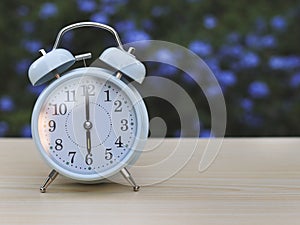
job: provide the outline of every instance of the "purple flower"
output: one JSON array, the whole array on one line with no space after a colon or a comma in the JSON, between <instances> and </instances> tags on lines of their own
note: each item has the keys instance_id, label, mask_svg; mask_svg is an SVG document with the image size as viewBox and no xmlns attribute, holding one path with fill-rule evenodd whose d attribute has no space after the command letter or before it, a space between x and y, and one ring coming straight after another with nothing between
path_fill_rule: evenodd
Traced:
<instances>
[{"instance_id":1,"label":"purple flower","mask_svg":"<svg viewBox=\"0 0 300 225\"><path fill-rule=\"evenodd\" d=\"M124 38L126 43L134 42L136 41L149 40L151 39L149 35L145 32L140 30L131 30L133 31L129 31L125 33Z\"/></svg>"},{"instance_id":2,"label":"purple flower","mask_svg":"<svg viewBox=\"0 0 300 225\"><path fill-rule=\"evenodd\" d=\"M46 85L44 84L42 85L35 86L29 85L27 86L27 90L31 93L38 96L38 94L39 96L44 89L45 89Z\"/></svg>"},{"instance_id":3,"label":"purple flower","mask_svg":"<svg viewBox=\"0 0 300 225\"><path fill-rule=\"evenodd\" d=\"M253 48L267 48L276 47L277 43L277 41L275 37L271 35L259 36L252 34L250 34L246 36L246 43L248 47Z\"/></svg>"},{"instance_id":4,"label":"purple flower","mask_svg":"<svg viewBox=\"0 0 300 225\"><path fill-rule=\"evenodd\" d=\"M212 50L212 49L211 45L202 41L197 40L192 42L191 42L189 46L189 49L197 54L201 56L206 56L210 54L211 54Z\"/></svg>"},{"instance_id":5,"label":"purple flower","mask_svg":"<svg viewBox=\"0 0 300 225\"><path fill-rule=\"evenodd\" d=\"M232 45L227 46L229 45L226 45L222 46L219 53L221 57L226 57L224 58L231 57L235 57L239 58L243 56L244 54L244 48L240 45L236 45L230 46Z\"/></svg>"},{"instance_id":6,"label":"purple flower","mask_svg":"<svg viewBox=\"0 0 300 225\"><path fill-rule=\"evenodd\" d=\"M111 4L107 5L104 5L102 8L103 12L108 15L112 15L112 14L116 13L116 9L115 5Z\"/></svg>"},{"instance_id":7,"label":"purple flower","mask_svg":"<svg viewBox=\"0 0 300 225\"><path fill-rule=\"evenodd\" d=\"M175 60L174 53L168 49L160 49L155 52L155 58L156 62L166 63L169 64L173 65L175 64Z\"/></svg>"},{"instance_id":8,"label":"purple flower","mask_svg":"<svg viewBox=\"0 0 300 225\"><path fill-rule=\"evenodd\" d=\"M245 53L242 58L240 62L240 66L244 68L250 68L257 67L259 65L260 61L260 59L258 55L252 52L247 52L249 53Z\"/></svg>"},{"instance_id":9,"label":"purple flower","mask_svg":"<svg viewBox=\"0 0 300 225\"><path fill-rule=\"evenodd\" d=\"M175 75L178 71L179 70L175 67L171 65L163 63L159 63L161 64L158 68L157 75L162 76L171 76Z\"/></svg>"},{"instance_id":10,"label":"purple flower","mask_svg":"<svg viewBox=\"0 0 300 225\"><path fill-rule=\"evenodd\" d=\"M17 74L22 75L27 74L27 72L31 63L33 63L28 59L24 59L20 60L20 61L16 63L15 70Z\"/></svg>"},{"instance_id":11,"label":"purple flower","mask_svg":"<svg viewBox=\"0 0 300 225\"><path fill-rule=\"evenodd\" d=\"M4 96L0 98L0 110L4 112L11 112L15 107L15 105L11 97L9 96Z\"/></svg>"},{"instance_id":12,"label":"purple flower","mask_svg":"<svg viewBox=\"0 0 300 225\"><path fill-rule=\"evenodd\" d=\"M99 12L94 14L90 17L91 21L102 23L108 23L108 19L107 15L106 15L103 13Z\"/></svg>"},{"instance_id":13,"label":"purple flower","mask_svg":"<svg viewBox=\"0 0 300 225\"><path fill-rule=\"evenodd\" d=\"M269 88L267 84L261 81L254 81L249 85L248 90L249 94L254 98L263 98L268 96L270 92Z\"/></svg>"},{"instance_id":14,"label":"purple flower","mask_svg":"<svg viewBox=\"0 0 300 225\"><path fill-rule=\"evenodd\" d=\"M257 35L253 34L248 34L246 37L245 41L247 46L252 48L256 48L260 47L260 39Z\"/></svg>"},{"instance_id":15,"label":"purple flower","mask_svg":"<svg viewBox=\"0 0 300 225\"><path fill-rule=\"evenodd\" d=\"M209 86L204 89L204 90L205 95L208 95L210 97L214 97L219 95L223 95L222 89L218 86L217 85L213 86Z\"/></svg>"},{"instance_id":16,"label":"purple flower","mask_svg":"<svg viewBox=\"0 0 300 225\"><path fill-rule=\"evenodd\" d=\"M51 2L48 2L44 3L41 7L39 14L40 18L45 19L47 19L56 15L58 11L56 4L55 4Z\"/></svg>"},{"instance_id":17,"label":"purple flower","mask_svg":"<svg viewBox=\"0 0 300 225\"><path fill-rule=\"evenodd\" d=\"M182 131L179 129L175 131L173 135L173 137L181 137L181 135Z\"/></svg>"},{"instance_id":18,"label":"purple flower","mask_svg":"<svg viewBox=\"0 0 300 225\"><path fill-rule=\"evenodd\" d=\"M205 138L214 137L214 135L210 130L206 129L202 130L201 129L200 137Z\"/></svg>"},{"instance_id":19,"label":"purple flower","mask_svg":"<svg viewBox=\"0 0 300 225\"><path fill-rule=\"evenodd\" d=\"M235 84L236 82L236 78L235 74L231 71L227 71L229 70L225 71L221 71L220 74L219 72L217 77L221 84L225 86L231 86Z\"/></svg>"},{"instance_id":20,"label":"purple flower","mask_svg":"<svg viewBox=\"0 0 300 225\"><path fill-rule=\"evenodd\" d=\"M9 128L8 124L6 124L8 123L4 121L0 121L0 137L6 136L5 135L7 132Z\"/></svg>"},{"instance_id":21,"label":"purple flower","mask_svg":"<svg viewBox=\"0 0 300 225\"><path fill-rule=\"evenodd\" d=\"M216 18L217 17L215 17L211 15L208 15L204 17L203 22L204 27L208 29L212 29L216 27L218 22Z\"/></svg>"},{"instance_id":22,"label":"purple flower","mask_svg":"<svg viewBox=\"0 0 300 225\"><path fill-rule=\"evenodd\" d=\"M278 15L276 16L274 16L271 20L271 26L276 30L280 31L284 31L286 29L287 25L286 19L282 16Z\"/></svg>"},{"instance_id":23,"label":"purple flower","mask_svg":"<svg viewBox=\"0 0 300 225\"><path fill-rule=\"evenodd\" d=\"M240 101L240 106L246 111L251 111L253 108L253 101L247 98L245 98Z\"/></svg>"},{"instance_id":24,"label":"purple flower","mask_svg":"<svg viewBox=\"0 0 300 225\"><path fill-rule=\"evenodd\" d=\"M267 36L263 36L260 41L261 41L261 46L267 48L271 48L276 47L277 43L277 41L275 37L271 35L265 35Z\"/></svg>"},{"instance_id":25,"label":"purple flower","mask_svg":"<svg viewBox=\"0 0 300 225\"><path fill-rule=\"evenodd\" d=\"M206 59L205 61L207 65L214 75L215 74L216 74L220 72L220 64L218 59L216 58L208 58L210 59Z\"/></svg>"},{"instance_id":26,"label":"purple flower","mask_svg":"<svg viewBox=\"0 0 300 225\"><path fill-rule=\"evenodd\" d=\"M270 68L280 70L287 70L294 69L300 67L300 56L292 55L288 56L272 56L269 60L269 64Z\"/></svg>"},{"instance_id":27,"label":"purple flower","mask_svg":"<svg viewBox=\"0 0 300 225\"><path fill-rule=\"evenodd\" d=\"M285 62L286 64L284 57L276 56L272 56L269 60L269 66L273 69L284 69L286 67Z\"/></svg>"},{"instance_id":28,"label":"purple flower","mask_svg":"<svg viewBox=\"0 0 300 225\"><path fill-rule=\"evenodd\" d=\"M295 74L290 78L289 84L291 87L296 88L300 86L300 72L299 72Z\"/></svg>"},{"instance_id":29,"label":"purple flower","mask_svg":"<svg viewBox=\"0 0 300 225\"><path fill-rule=\"evenodd\" d=\"M35 40L24 40L23 43L24 48L29 52L31 53L35 53L42 48L42 44L41 41Z\"/></svg>"},{"instance_id":30,"label":"purple flower","mask_svg":"<svg viewBox=\"0 0 300 225\"><path fill-rule=\"evenodd\" d=\"M24 137L31 137L32 136L31 131L31 126L28 124L24 125L21 129L21 136Z\"/></svg>"},{"instance_id":31,"label":"purple flower","mask_svg":"<svg viewBox=\"0 0 300 225\"><path fill-rule=\"evenodd\" d=\"M196 81L194 80L191 74L184 73L183 76L183 80L187 83L191 84L195 84Z\"/></svg>"},{"instance_id":32,"label":"purple flower","mask_svg":"<svg viewBox=\"0 0 300 225\"><path fill-rule=\"evenodd\" d=\"M68 31L70 32L65 33L62 38L64 43L66 43L64 42L70 43L74 37L74 35L73 31Z\"/></svg>"},{"instance_id":33,"label":"purple flower","mask_svg":"<svg viewBox=\"0 0 300 225\"><path fill-rule=\"evenodd\" d=\"M120 32L129 32L136 29L136 27L134 21L128 20L122 20L124 21L117 22L115 25L117 31Z\"/></svg>"},{"instance_id":34,"label":"purple flower","mask_svg":"<svg viewBox=\"0 0 300 225\"><path fill-rule=\"evenodd\" d=\"M77 5L80 11L85 12L90 12L94 11L97 6L97 5L94 0L77 0Z\"/></svg>"}]
</instances>

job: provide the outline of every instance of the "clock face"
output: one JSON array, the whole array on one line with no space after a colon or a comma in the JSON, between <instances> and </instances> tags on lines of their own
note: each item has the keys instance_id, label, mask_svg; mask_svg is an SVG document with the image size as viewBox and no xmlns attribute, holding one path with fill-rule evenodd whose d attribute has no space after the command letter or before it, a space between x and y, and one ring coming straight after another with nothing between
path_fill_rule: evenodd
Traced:
<instances>
[{"instance_id":1,"label":"clock face","mask_svg":"<svg viewBox=\"0 0 300 225\"><path fill-rule=\"evenodd\" d=\"M82 74L79 68L76 74L66 75L59 80L43 93L33 116L33 134L37 132L38 140L42 153L49 163L63 173L77 179L89 180L110 175L117 171L129 161L133 157L138 140L141 127L139 126L140 120L135 96L123 82L102 71L96 74L92 73L88 73Z\"/></svg>"}]
</instances>

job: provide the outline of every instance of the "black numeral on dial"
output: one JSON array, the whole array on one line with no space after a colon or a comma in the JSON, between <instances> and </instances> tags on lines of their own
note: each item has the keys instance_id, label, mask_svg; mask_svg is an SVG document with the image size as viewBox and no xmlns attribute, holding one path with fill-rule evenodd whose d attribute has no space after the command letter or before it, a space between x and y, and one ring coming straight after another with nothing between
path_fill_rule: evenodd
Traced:
<instances>
[{"instance_id":1,"label":"black numeral on dial","mask_svg":"<svg viewBox=\"0 0 300 225\"><path fill-rule=\"evenodd\" d=\"M48 123L49 128L49 132L54 132L56 128L56 122L54 120L50 120Z\"/></svg>"},{"instance_id":2,"label":"black numeral on dial","mask_svg":"<svg viewBox=\"0 0 300 225\"><path fill-rule=\"evenodd\" d=\"M76 152L70 152L69 151L68 156L71 156L71 158L70 162L73 163L74 163L74 159L76 154Z\"/></svg>"},{"instance_id":3,"label":"black numeral on dial","mask_svg":"<svg viewBox=\"0 0 300 225\"><path fill-rule=\"evenodd\" d=\"M85 162L87 165L91 165L93 162L92 154L90 153L91 154L87 154L85 158Z\"/></svg>"},{"instance_id":4,"label":"black numeral on dial","mask_svg":"<svg viewBox=\"0 0 300 225\"><path fill-rule=\"evenodd\" d=\"M84 85L80 86L83 88L83 94L81 95L85 96L87 95L90 96L95 96L95 86L92 84L87 84L89 85Z\"/></svg>"},{"instance_id":5,"label":"black numeral on dial","mask_svg":"<svg viewBox=\"0 0 300 225\"><path fill-rule=\"evenodd\" d=\"M111 160L113 156L112 151L111 153L112 149L113 148L107 148L105 151L105 159L107 160Z\"/></svg>"},{"instance_id":6,"label":"black numeral on dial","mask_svg":"<svg viewBox=\"0 0 300 225\"><path fill-rule=\"evenodd\" d=\"M65 103L60 103L62 104L57 105L59 104L51 104L49 105L53 106L53 115L65 115L67 112L67 107Z\"/></svg>"},{"instance_id":7,"label":"black numeral on dial","mask_svg":"<svg viewBox=\"0 0 300 225\"><path fill-rule=\"evenodd\" d=\"M56 139L55 144L55 150L60 151L63 149L63 144L61 143L63 143L62 139Z\"/></svg>"},{"instance_id":8,"label":"black numeral on dial","mask_svg":"<svg viewBox=\"0 0 300 225\"><path fill-rule=\"evenodd\" d=\"M66 97L66 102L75 102L76 100L75 94L75 90L69 91L70 90L66 91L65 92L67 96Z\"/></svg>"},{"instance_id":9,"label":"black numeral on dial","mask_svg":"<svg viewBox=\"0 0 300 225\"><path fill-rule=\"evenodd\" d=\"M119 148L123 147L123 144L121 140L121 136L120 136L116 139L115 144L117 148Z\"/></svg>"},{"instance_id":10,"label":"black numeral on dial","mask_svg":"<svg viewBox=\"0 0 300 225\"><path fill-rule=\"evenodd\" d=\"M116 100L114 103L114 104L116 107L114 111L115 112L122 112L122 102L120 100Z\"/></svg>"},{"instance_id":11,"label":"black numeral on dial","mask_svg":"<svg viewBox=\"0 0 300 225\"><path fill-rule=\"evenodd\" d=\"M127 131L128 129L128 120L126 119L122 119L121 122L122 125L121 128L122 131Z\"/></svg>"},{"instance_id":12,"label":"black numeral on dial","mask_svg":"<svg viewBox=\"0 0 300 225\"><path fill-rule=\"evenodd\" d=\"M103 92L107 93L106 94L105 98L106 97L104 101L107 102L111 102L110 95L110 94L109 90L107 90Z\"/></svg>"}]
</instances>

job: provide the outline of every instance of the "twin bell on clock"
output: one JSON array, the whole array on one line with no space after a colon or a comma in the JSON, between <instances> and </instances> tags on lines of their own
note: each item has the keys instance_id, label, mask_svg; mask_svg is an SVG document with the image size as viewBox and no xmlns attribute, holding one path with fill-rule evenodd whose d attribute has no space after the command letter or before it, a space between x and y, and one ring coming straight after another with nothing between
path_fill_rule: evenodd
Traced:
<instances>
[{"instance_id":1,"label":"twin bell on clock","mask_svg":"<svg viewBox=\"0 0 300 225\"><path fill-rule=\"evenodd\" d=\"M42 157L52 170L39 190L43 193L59 173L80 182L89 183L99 182L120 172L133 188L134 191L138 191L139 187L136 183L126 167L132 165L137 159L143 148L148 135L148 114L142 98L136 89L129 83L123 81L122 76L126 76L142 84L146 71L144 65L133 56L133 47L125 51L116 31L111 27L103 24L92 22L80 22L68 26L62 29L58 34L52 50L48 53L40 49L42 56L29 67L28 75L32 85L40 85L53 80L45 89L38 98L34 107L32 115L32 136L38 150ZM85 60L91 57L91 52L75 56L66 49L58 48L61 38L67 31L82 27L91 27L103 29L113 34L119 46L106 49L99 57L101 61L110 66L114 71L98 67L86 67L69 69L76 61Z\"/></svg>"}]
</instances>

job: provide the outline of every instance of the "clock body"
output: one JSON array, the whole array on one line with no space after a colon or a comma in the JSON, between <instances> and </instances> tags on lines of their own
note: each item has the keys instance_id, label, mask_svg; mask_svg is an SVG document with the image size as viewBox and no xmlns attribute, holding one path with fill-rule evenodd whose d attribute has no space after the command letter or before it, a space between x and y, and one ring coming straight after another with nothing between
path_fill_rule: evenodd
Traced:
<instances>
[{"instance_id":1,"label":"clock body","mask_svg":"<svg viewBox=\"0 0 300 225\"><path fill-rule=\"evenodd\" d=\"M44 159L50 167L63 175L76 180L84 182L95 182L111 176L118 172L126 166L130 166L136 161L142 150L148 135L148 114L144 103L141 97L137 91L131 84L127 84L121 80L115 77L111 71L105 69L93 67L88 67L71 70L53 82L41 93L34 107L32 118L32 135L38 149Z\"/></svg>"}]
</instances>

